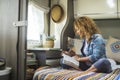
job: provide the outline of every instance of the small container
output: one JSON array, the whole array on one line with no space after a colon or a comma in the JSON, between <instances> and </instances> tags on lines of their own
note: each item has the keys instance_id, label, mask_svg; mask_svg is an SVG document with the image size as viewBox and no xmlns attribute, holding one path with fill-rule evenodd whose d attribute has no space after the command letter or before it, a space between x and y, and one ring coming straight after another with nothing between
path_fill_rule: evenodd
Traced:
<instances>
[{"instance_id":1,"label":"small container","mask_svg":"<svg viewBox=\"0 0 120 80\"><path fill-rule=\"evenodd\" d=\"M0 70L0 80L10 80L10 78L11 68L10 67L6 67L4 70Z\"/></svg>"},{"instance_id":2,"label":"small container","mask_svg":"<svg viewBox=\"0 0 120 80\"><path fill-rule=\"evenodd\" d=\"M46 48L53 48L54 47L54 43L55 37L53 36L47 36L45 40L44 42L43 40L43 47Z\"/></svg>"},{"instance_id":3,"label":"small container","mask_svg":"<svg viewBox=\"0 0 120 80\"><path fill-rule=\"evenodd\" d=\"M4 70L6 66L6 60L4 58L0 58L0 70Z\"/></svg>"},{"instance_id":4,"label":"small container","mask_svg":"<svg viewBox=\"0 0 120 80\"><path fill-rule=\"evenodd\" d=\"M46 48L53 48L54 46L54 40L47 40L43 43L43 47Z\"/></svg>"}]
</instances>

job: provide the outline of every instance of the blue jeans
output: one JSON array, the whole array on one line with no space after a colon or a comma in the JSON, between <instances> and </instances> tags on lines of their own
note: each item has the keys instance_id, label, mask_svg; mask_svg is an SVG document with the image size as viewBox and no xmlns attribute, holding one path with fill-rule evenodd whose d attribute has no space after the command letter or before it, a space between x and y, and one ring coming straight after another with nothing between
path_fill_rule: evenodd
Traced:
<instances>
[{"instance_id":1,"label":"blue jeans","mask_svg":"<svg viewBox=\"0 0 120 80\"><path fill-rule=\"evenodd\" d=\"M94 65L95 68L97 68L97 72L108 73L110 73L112 70L111 64L107 58L102 58L100 59L91 65ZM88 66L85 62L80 62L80 66L79 66L81 70L85 71L86 70L92 66Z\"/></svg>"},{"instance_id":2,"label":"blue jeans","mask_svg":"<svg viewBox=\"0 0 120 80\"><path fill-rule=\"evenodd\" d=\"M96 66L94 67L97 68L97 72L110 73L112 71L111 64L109 61L109 60L106 59L108 58L102 58L100 59L94 63L92 65ZM87 65L86 62L81 62L80 60L79 64L79 68L83 71L84 71L91 67L92 66ZM62 68L67 69L73 68L72 67L68 65L63 63L63 59L61 59L61 64Z\"/></svg>"},{"instance_id":3,"label":"blue jeans","mask_svg":"<svg viewBox=\"0 0 120 80\"><path fill-rule=\"evenodd\" d=\"M93 64L96 68L97 68L98 72L109 73L113 70L112 69L110 61L106 58L102 58L100 59Z\"/></svg>"}]
</instances>

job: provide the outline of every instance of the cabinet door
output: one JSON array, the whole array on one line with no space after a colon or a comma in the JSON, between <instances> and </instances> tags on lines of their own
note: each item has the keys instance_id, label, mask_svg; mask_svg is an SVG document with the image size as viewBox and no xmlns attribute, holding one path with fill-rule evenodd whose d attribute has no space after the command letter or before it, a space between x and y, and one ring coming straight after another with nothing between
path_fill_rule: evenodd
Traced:
<instances>
[{"instance_id":1,"label":"cabinet door","mask_svg":"<svg viewBox=\"0 0 120 80\"><path fill-rule=\"evenodd\" d=\"M84 15L89 16L95 19L99 19L112 18L117 18L117 0L75 0L74 3L74 11L76 16L79 16L77 15L82 16Z\"/></svg>"},{"instance_id":2,"label":"cabinet door","mask_svg":"<svg viewBox=\"0 0 120 80\"><path fill-rule=\"evenodd\" d=\"M17 53L16 49L17 41L18 33L18 29L12 25L13 21L19 20L18 19L19 9L18 5L19 7L19 0L0 0L0 57L5 58L6 62L6 66L8 66L12 68L11 79L12 80L18 80L17 77ZM0 80L2 79L2 76L0 76L1 77ZM5 73L6 75L6 72Z\"/></svg>"}]
</instances>

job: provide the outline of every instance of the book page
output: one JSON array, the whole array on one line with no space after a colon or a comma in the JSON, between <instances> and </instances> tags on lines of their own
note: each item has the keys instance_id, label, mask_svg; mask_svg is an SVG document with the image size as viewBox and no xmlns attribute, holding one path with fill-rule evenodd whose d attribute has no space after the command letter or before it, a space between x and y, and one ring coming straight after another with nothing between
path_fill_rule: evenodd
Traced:
<instances>
[{"instance_id":1,"label":"book page","mask_svg":"<svg viewBox=\"0 0 120 80\"><path fill-rule=\"evenodd\" d=\"M71 57L65 54L63 54L63 60L67 62L67 65L70 61L70 63L75 65L79 67L79 61L75 60L74 57Z\"/></svg>"}]
</instances>

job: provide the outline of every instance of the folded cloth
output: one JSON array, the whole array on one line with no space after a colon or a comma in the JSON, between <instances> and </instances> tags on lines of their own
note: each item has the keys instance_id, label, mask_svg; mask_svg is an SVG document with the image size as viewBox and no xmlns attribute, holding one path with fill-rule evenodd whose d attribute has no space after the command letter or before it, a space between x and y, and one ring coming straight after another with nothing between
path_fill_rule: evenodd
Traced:
<instances>
[{"instance_id":1,"label":"folded cloth","mask_svg":"<svg viewBox=\"0 0 120 80\"><path fill-rule=\"evenodd\" d=\"M115 60L109 58L108 60L109 60L111 64L112 70L114 70L118 68L120 68L120 64L119 66L115 61Z\"/></svg>"}]
</instances>

